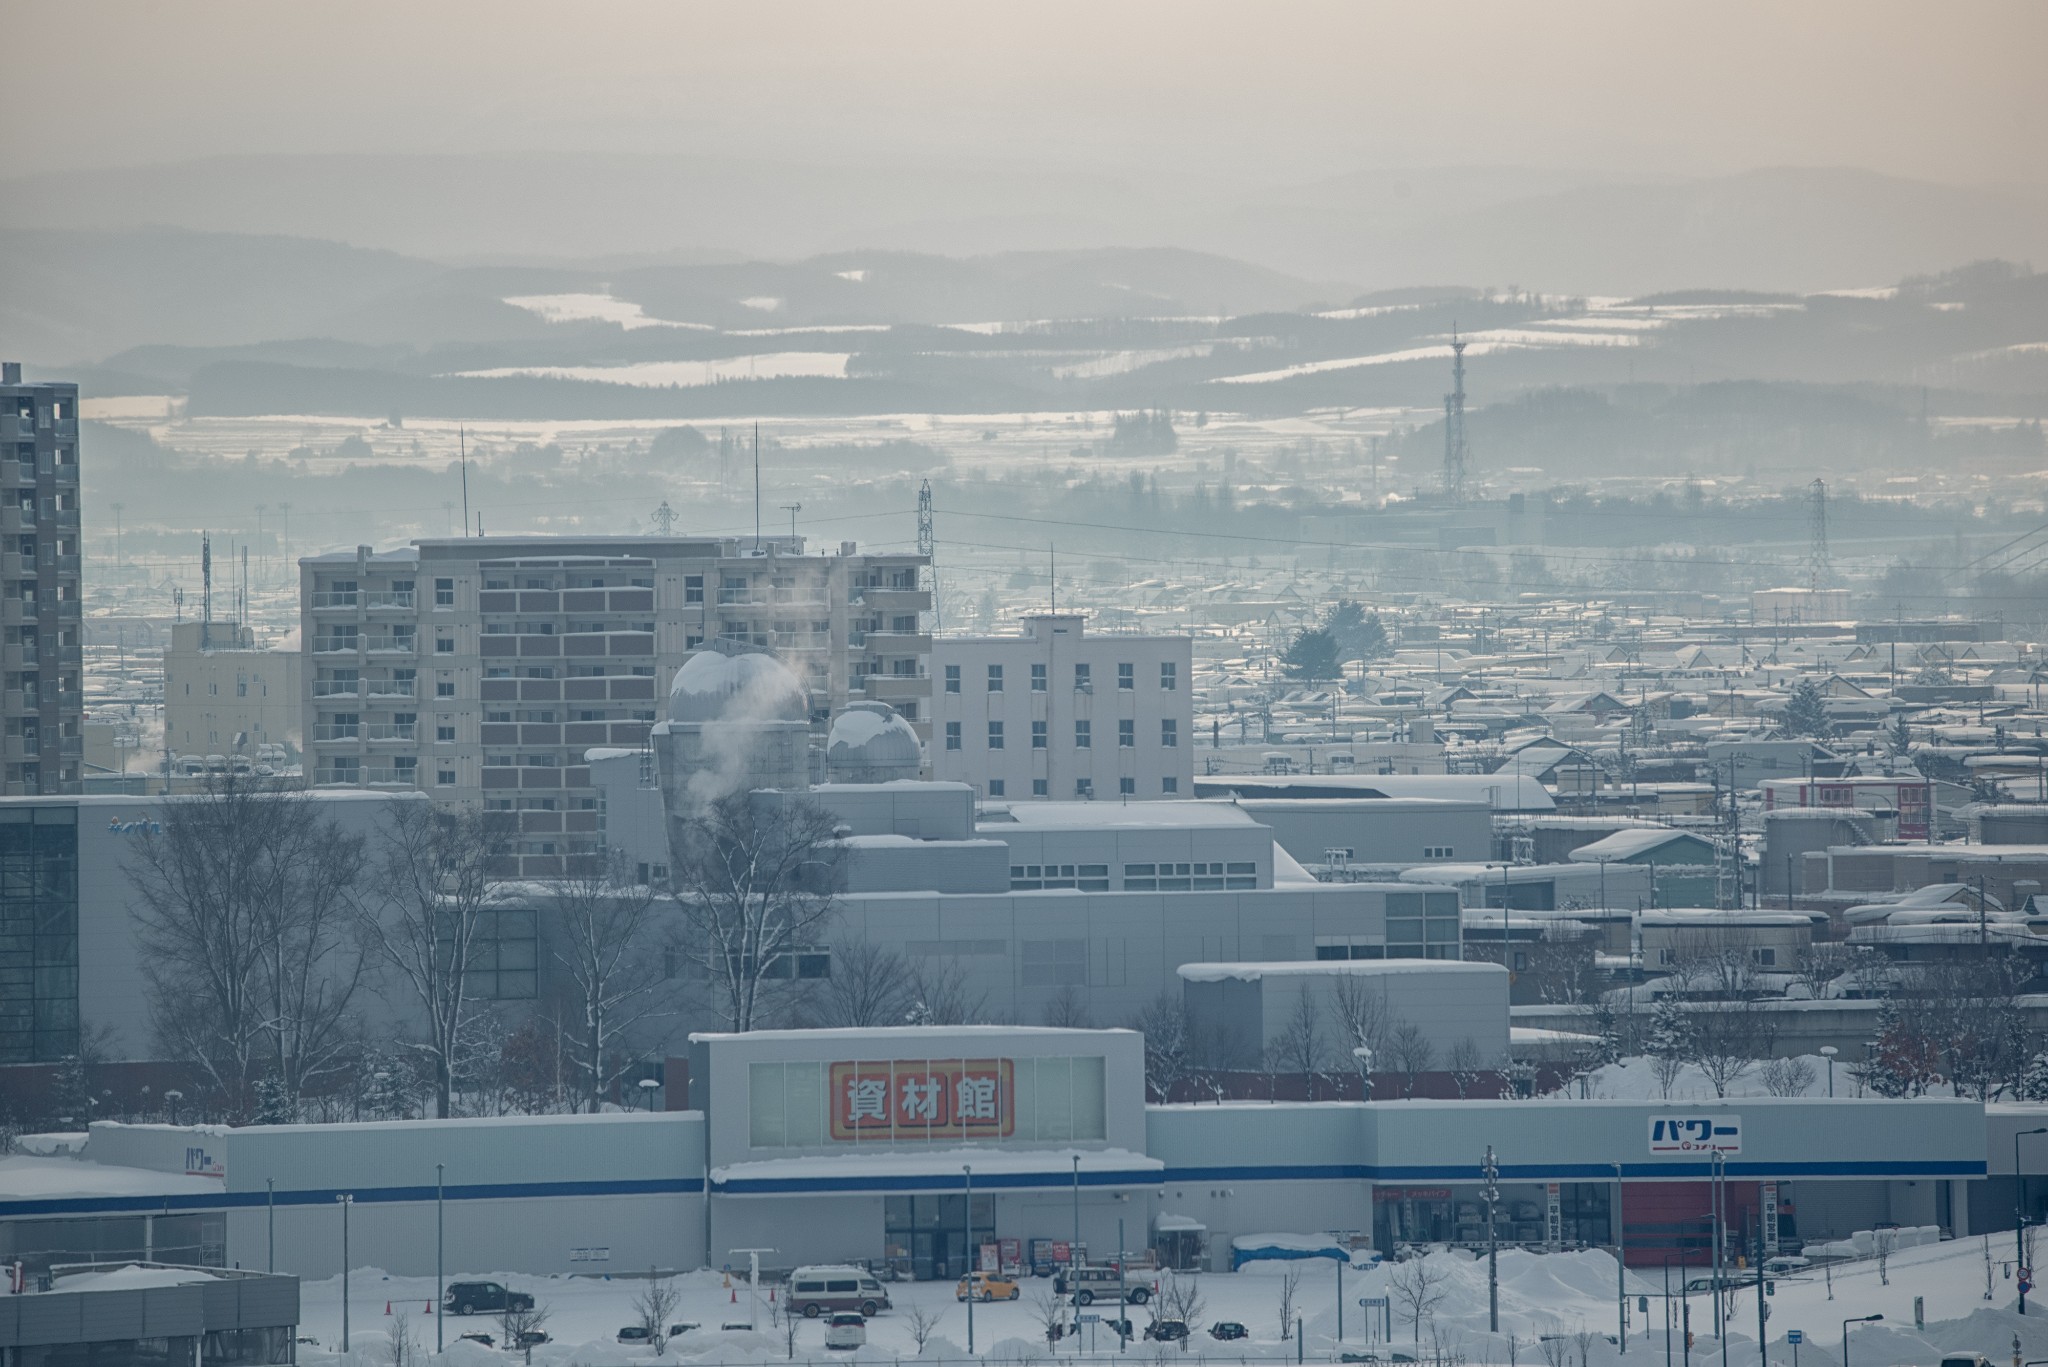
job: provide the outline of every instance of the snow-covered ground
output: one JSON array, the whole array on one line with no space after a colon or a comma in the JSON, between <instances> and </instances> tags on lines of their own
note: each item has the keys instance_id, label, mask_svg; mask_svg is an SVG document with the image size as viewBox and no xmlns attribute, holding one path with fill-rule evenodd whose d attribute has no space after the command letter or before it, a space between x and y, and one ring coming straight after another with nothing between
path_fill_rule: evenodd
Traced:
<instances>
[{"instance_id":1,"label":"snow-covered ground","mask_svg":"<svg viewBox=\"0 0 2048 1367\"><path fill-rule=\"evenodd\" d=\"M1306 1327L1304 1357L1328 1363L1341 1351L1409 1354L1421 1362L1547 1365L1539 1340L1542 1335L1615 1334L1616 1264L1599 1251L1543 1255L1514 1250L1499 1257L1501 1336L1487 1333L1486 1262L1455 1252L1432 1253L1425 1263L1442 1299L1417 1332L1395 1290L1393 1340L1387 1344L1357 1299L1389 1295L1389 1279L1414 1276L1411 1264L1351 1270L1342 1277L1346 1309L1342 1344L1336 1338L1337 1270L1331 1261L1304 1261L1295 1306ZM1969 1351L2005 1361L2018 1334L2023 1360L2048 1358L2048 1315L2021 1320L2013 1311L2014 1285L2003 1277L2011 1239L1992 1236L1992 1298L1985 1300L1984 1243L1974 1238L1903 1251L1889 1259L1887 1284L1873 1261L1778 1279L1768 1300L1771 1367L1792 1367L1786 1330L1802 1330L1799 1367L1840 1367L1842 1320L1881 1313L1884 1322L1852 1326L1852 1359L1860 1367L1931 1366L1943 1353ZM300 1349L300 1361L314 1367L361 1367L390 1362L390 1332L404 1311L412 1337L433 1355L432 1278L395 1278L361 1270L351 1283L353 1364L339 1356L340 1279L306 1285L302 1328L323 1346ZM1134 1340L1128 1354L1153 1361L1292 1359L1297 1345L1279 1340L1278 1310L1283 1263L1243 1271L1199 1277L1199 1329L1185 1350ZM497 1276L548 1309L552 1342L535 1350L534 1362L552 1367L653 1362L650 1350L617 1344L643 1280ZM869 1323L867 1348L857 1353L827 1353L820 1321L799 1322L793 1358L808 1364L843 1358L875 1362L917 1357L908 1310L916 1305L941 1316L926 1361L965 1360L966 1316L949 1283L897 1283L889 1288L896 1307ZM789 1360L784 1337L763 1304L757 1333L719 1331L718 1325L747 1319L745 1283L728 1288L717 1273L690 1273L675 1279L683 1300L672 1318L710 1327L669 1345L668 1356L681 1361L759 1363ZM1093 1351L1071 1339L1048 1351L1037 1304L1051 1282L1026 1280L1020 1301L975 1307L977 1356L1011 1364L1118 1356L1114 1336L1103 1335ZM1664 1353L1662 1273L1629 1272L1631 1335L1625 1358L1603 1336L1590 1341L1587 1367L1617 1367L1659 1361ZM1737 1295L1726 1344L1730 1367L1758 1367L1754 1291ZM1694 1365L1716 1367L1722 1359L1709 1296L1690 1298ZM446 1352L443 1367L504 1367L511 1355L462 1343ZM1239 1320L1252 1331L1248 1341L1223 1344L1203 1332L1217 1320ZM498 1334L494 1318L448 1319L446 1340L477 1330ZM1926 1329L1914 1330L1914 1298L1924 1299ZM1648 1323L1635 1307L1638 1294L1650 1296ZM1683 1354L1683 1339L1673 1331L1673 1363ZM1140 1330L1151 1315L1139 1307L1131 1315Z\"/></svg>"}]
</instances>

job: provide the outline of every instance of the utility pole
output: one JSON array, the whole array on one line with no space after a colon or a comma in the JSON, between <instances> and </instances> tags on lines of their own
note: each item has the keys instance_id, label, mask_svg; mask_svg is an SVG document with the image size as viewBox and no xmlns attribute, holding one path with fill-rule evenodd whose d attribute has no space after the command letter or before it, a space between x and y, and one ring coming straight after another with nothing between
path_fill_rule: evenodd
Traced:
<instances>
[{"instance_id":1,"label":"utility pole","mask_svg":"<svg viewBox=\"0 0 2048 1367\"><path fill-rule=\"evenodd\" d=\"M797 515L803 505L799 502L789 505L779 505L780 509L790 514L791 540L795 541L797 534Z\"/></svg>"},{"instance_id":2,"label":"utility pole","mask_svg":"<svg viewBox=\"0 0 2048 1367\"><path fill-rule=\"evenodd\" d=\"M921 482L917 504L917 552L925 561L920 574L927 582L932 604L930 611L932 629L937 629L940 623L939 588L935 560L934 514L930 481L926 479Z\"/></svg>"},{"instance_id":3,"label":"utility pole","mask_svg":"<svg viewBox=\"0 0 2048 1367\"><path fill-rule=\"evenodd\" d=\"M1459 338L1454 323L1453 338L1450 344L1454 357L1453 375L1454 389L1445 399L1445 447L1442 481L1445 497L1454 504L1462 503L1465 491L1467 449L1465 431L1464 353L1468 343Z\"/></svg>"},{"instance_id":4,"label":"utility pole","mask_svg":"<svg viewBox=\"0 0 2048 1367\"><path fill-rule=\"evenodd\" d=\"M1487 1145L1482 1170L1484 1181L1482 1192L1487 1208L1489 1326L1490 1333L1498 1334L1497 1228L1495 1211L1499 1196L1498 1178L1499 1172L1492 1145Z\"/></svg>"}]
</instances>

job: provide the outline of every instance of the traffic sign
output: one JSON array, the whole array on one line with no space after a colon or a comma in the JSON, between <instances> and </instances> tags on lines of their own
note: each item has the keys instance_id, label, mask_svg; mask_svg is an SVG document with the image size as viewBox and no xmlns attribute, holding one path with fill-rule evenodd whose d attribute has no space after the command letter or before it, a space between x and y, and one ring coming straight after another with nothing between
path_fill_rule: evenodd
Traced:
<instances>
[{"instance_id":1,"label":"traffic sign","mask_svg":"<svg viewBox=\"0 0 2048 1367\"><path fill-rule=\"evenodd\" d=\"M1787 1331L1786 1338L1787 1342L1792 1345L1798 1345L1803 1343L1804 1339L1804 1334L1802 1330L1794 1329Z\"/></svg>"},{"instance_id":2,"label":"traffic sign","mask_svg":"<svg viewBox=\"0 0 2048 1367\"><path fill-rule=\"evenodd\" d=\"M1077 1316L1077 1323L1084 1324L1095 1324L1101 1322L1101 1317L1099 1313L1083 1313Z\"/></svg>"}]
</instances>

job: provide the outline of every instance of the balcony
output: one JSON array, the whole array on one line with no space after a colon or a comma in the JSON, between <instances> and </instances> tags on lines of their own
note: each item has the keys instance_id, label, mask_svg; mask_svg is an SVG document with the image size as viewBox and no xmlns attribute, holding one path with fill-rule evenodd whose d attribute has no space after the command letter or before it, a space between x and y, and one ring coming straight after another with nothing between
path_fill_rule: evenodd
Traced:
<instances>
[{"instance_id":1,"label":"balcony","mask_svg":"<svg viewBox=\"0 0 2048 1367\"><path fill-rule=\"evenodd\" d=\"M360 725L352 722L342 724L316 724L313 729L315 742L329 742L350 741L358 739L360 734Z\"/></svg>"},{"instance_id":2,"label":"balcony","mask_svg":"<svg viewBox=\"0 0 2048 1367\"><path fill-rule=\"evenodd\" d=\"M357 785L363 781L364 772L359 766L349 765L347 766L318 766L314 772L314 784L319 785Z\"/></svg>"},{"instance_id":3,"label":"balcony","mask_svg":"<svg viewBox=\"0 0 2048 1367\"><path fill-rule=\"evenodd\" d=\"M373 723L366 728L368 740L372 742L391 742L395 741L412 742L417 738L417 723Z\"/></svg>"},{"instance_id":4,"label":"balcony","mask_svg":"<svg viewBox=\"0 0 2048 1367\"><path fill-rule=\"evenodd\" d=\"M414 591L371 592L367 598L367 605L370 610L411 609L415 606L416 595Z\"/></svg>"},{"instance_id":5,"label":"balcony","mask_svg":"<svg viewBox=\"0 0 2048 1367\"><path fill-rule=\"evenodd\" d=\"M357 679L326 679L314 681L313 696L317 698L352 698L361 696L361 685Z\"/></svg>"},{"instance_id":6,"label":"balcony","mask_svg":"<svg viewBox=\"0 0 2048 1367\"><path fill-rule=\"evenodd\" d=\"M931 606L930 592L917 588L871 587L856 591L854 601L878 613L901 613L930 611Z\"/></svg>"},{"instance_id":7,"label":"balcony","mask_svg":"<svg viewBox=\"0 0 2048 1367\"><path fill-rule=\"evenodd\" d=\"M864 634L863 644L866 650L875 655L890 656L922 655L929 654L932 648L932 635L923 632L909 633L890 631L871 631Z\"/></svg>"},{"instance_id":8,"label":"balcony","mask_svg":"<svg viewBox=\"0 0 2048 1367\"><path fill-rule=\"evenodd\" d=\"M361 770L361 782L368 785L415 787L417 770L410 767L403 768L393 767L367 767Z\"/></svg>"},{"instance_id":9,"label":"balcony","mask_svg":"<svg viewBox=\"0 0 2048 1367\"><path fill-rule=\"evenodd\" d=\"M310 597L310 605L314 611L337 611L341 610L354 611L358 605L360 595L355 591L327 591L313 593Z\"/></svg>"},{"instance_id":10,"label":"balcony","mask_svg":"<svg viewBox=\"0 0 2048 1367\"><path fill-rule=\"evenodd\" d=\"M412 635L390 635L367 638L367 650L373 654L397 654L410 655L416 653L417 645L416 637Z\"/></svg>"},{"instance_id":11,"label":"balcony","mask_svg":"<svg viewBox=\"0 0 2048 1367\"><path fill-rule=\"evenodd\" d=\"M366 696L374 698L385 697L403 697L408 698L417 696L417 680L373 679L365 682Z\"/></svg>"},{"instance_id":12,"label":"balcony","mask_svg":"<svg viewBox=\"0 0 2048 1367\"><path fill-rule=\"evenodd\" d=\"M354 635L345 636L316 636L313 643L313 653L318 654L356 654L362 638Z\"/></svg>"}]
</instances>

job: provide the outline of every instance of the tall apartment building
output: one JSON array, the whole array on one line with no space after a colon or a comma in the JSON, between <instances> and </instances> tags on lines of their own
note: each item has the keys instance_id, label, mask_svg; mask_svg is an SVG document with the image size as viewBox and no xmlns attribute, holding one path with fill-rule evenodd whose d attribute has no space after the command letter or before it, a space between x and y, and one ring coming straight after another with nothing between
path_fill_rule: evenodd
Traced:
<instances>
[{"instance_id":1,"label":"tall apartment building","mask_svg":"<svg viewBox=\"0 0 2048 1367\"><path fill-rule=\"evenodd\" d=\"M83 759L82 624L77 388L74 384L22 382L19 362L0 363L0 672L0 696L4 696L4 760L0 760L0 789L7 795L78 793Z\"/></svg>"},{"instance_id":2,"label":"tall apartment building","mask_svg":"<svg viewBox=\"0 0 2048 1367\"><path fill-rule=\"evenodd\" d=\"M423 789L444 803L518 813L517 874L546 877L602 843L602 810L583 756L592 748L645 747L674 672L691 652L716 639L771 649L804 681L819 725L852 700L887 701L922 730L928 725L930 637L918 629L931 597L919 585L920 555L860 553L850 541L833 554L805 554L801 538L495 537L423 540L387 553L366 548L301 560L307 776L312 785Z\"/></svg>"},{"instance_id":3,"label":"tall apartment building","mask_svg":"<svg viewBox=\"0 0 2048 1367\"><path fill-rule=\"evenodd\" d=\"M302 651L257 648L253 629L231 622L179 622L171 628L171 643L164 653L164 705L165 749L175 757L240 756L256 758L275 746L287 761L297 757L302 743L303 688L301 677L304 659Z\"/></svg>"},{"instance_id":4,"label":"tall apartment building","mask_svg":"<svg viewBox=\"0 0 2048 1367\"><path fill-rule=\"evenodd\" d=\"M932 641L932 729L928 750L933 778L967 782L988 798L1097 799L1183 797L1192 795L1191 639L1182 635L1086 634L1080 614L1027 614L1021 635L939 636Z\"/></svg>"}]
</instances>

